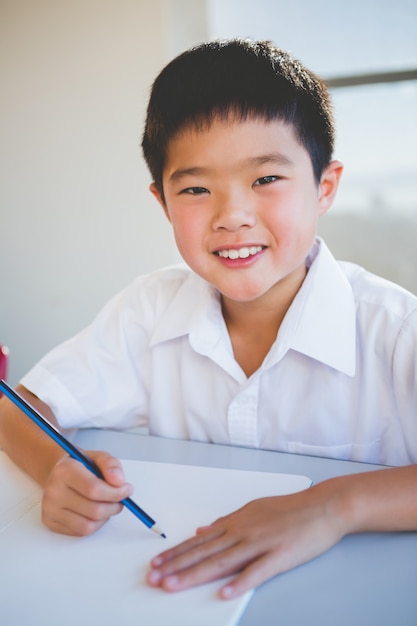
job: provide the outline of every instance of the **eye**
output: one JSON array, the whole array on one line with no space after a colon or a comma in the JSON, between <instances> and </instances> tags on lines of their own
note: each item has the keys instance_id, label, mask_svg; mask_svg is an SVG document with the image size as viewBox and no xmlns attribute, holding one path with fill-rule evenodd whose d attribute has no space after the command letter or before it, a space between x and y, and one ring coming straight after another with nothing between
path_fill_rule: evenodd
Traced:
<instances>
[{"instance_id":1,"label":"eye","mask_svg":"<svg viewBox=\"0 0 417 626\"><path fill-rule=\"evenodd\" d=\"M197 187L188 187L181 191L181 193L185 194L196 195L201 195L208 192L207 188L195 186Z\"/></svg>"},{"instance_id":2,"label":"eye","mask_svg":"<svg viewBox=\"0 0 417 626\"><path fill-rule=\"evenodd\" d=\"M265 176L260 178L255 181L254 185L267 185L272 183L278 180L279 178L278 176L274 176L270 175L272 176Z\"/></svg>"}]
</instances>

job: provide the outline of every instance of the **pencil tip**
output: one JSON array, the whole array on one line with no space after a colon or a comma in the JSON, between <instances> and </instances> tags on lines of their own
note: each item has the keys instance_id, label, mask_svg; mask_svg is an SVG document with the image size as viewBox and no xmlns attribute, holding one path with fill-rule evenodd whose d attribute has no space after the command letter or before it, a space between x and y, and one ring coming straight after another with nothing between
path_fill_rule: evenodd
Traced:
<instances>
[{"instance_id":1,"label":"pencil tip","mask_svg":"<svg viewBox=\"0 0 417 626\"><path fill-rule=\"evenodd\" d=\"M164 538L166 538L166 536L164 532L155 524L151 529L152 531Z\"/></svg>"}]
</instances>

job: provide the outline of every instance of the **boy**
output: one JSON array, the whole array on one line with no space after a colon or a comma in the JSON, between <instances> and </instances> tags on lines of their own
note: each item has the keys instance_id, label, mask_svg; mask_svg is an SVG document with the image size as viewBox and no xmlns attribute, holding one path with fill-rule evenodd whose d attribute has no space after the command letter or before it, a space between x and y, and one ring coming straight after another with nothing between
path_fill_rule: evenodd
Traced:
<instances>
[{"instance_id":1,"label":"boy","mask_svg":"<svg viewBox=\"0 0 417 626\"><path fill-rule=\"evenodd\" d=\"M204 528L189 541L154 558L147 581L172 592L231 574L236 576L219 590L222 598L233 597L323 552L351 532L417 530L417 374L415 360L417 337L417 297L351 264L338 264L316 234L317 221L332 205L342 170L341 163L332 159L333 123L329 94L320 80L289 55L267 43L233 40L200 45L175 59L160 73L152 88L142 146L153 178L151 189L172 224L178 248L187 265L167 269L139 279L111 301L88 329L53 351L21 381L20 391L60 428L90 426L125 428L147 423L152 434L304 453L398 466L384 470L333 479L294 495L258 500ZM91 534L121 509L120 500L132 494L118 461L103 452L87 452L100 467L107 482L99 480L78 463L66 457L5 399L1 401L0 444L19 465L44 485L43 520L52 530L75 535Z\"/></svg>"}]
</instances>

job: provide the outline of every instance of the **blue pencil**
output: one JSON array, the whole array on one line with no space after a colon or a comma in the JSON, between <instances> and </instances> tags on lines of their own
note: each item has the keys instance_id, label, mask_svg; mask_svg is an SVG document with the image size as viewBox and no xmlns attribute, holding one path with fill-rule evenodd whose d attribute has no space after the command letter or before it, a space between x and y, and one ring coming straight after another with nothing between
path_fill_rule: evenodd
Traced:
<instances>
[{"instance_id":1,"label":"blue pencil","mask_svg":"<svg viewBox=\"0 0 417 626\"><path fill-rule=\"evenodd\" d=\"M0 380L0 390L62 448L73 458L77 460L98 477L104 479L100 470L93 460L86 456L75 446L70 442L48 421L3 380ZM149 528L154 532L165 538L166 536L158 527L153 519L129 497L120 502L145 524Z\"/></svg>"}]
</instances>

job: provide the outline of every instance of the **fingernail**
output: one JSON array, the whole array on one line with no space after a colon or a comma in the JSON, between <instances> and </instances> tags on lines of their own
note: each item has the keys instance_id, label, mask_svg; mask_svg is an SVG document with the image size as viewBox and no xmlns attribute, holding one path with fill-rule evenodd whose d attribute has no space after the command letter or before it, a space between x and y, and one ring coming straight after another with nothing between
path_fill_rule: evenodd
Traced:
<instances>
[{"instance_id":1,"label":"fingernail","mask_svg":"<svg viewBox=\"0 0 417 626\"><path fill-rule=\"evenodd\" d=\"M152 584L158 584L160 581L162 577L161 573L160 572L156 570L152 570L148 575L148 581Z\"/></svg>"},{"instance_id":2,"label":"fingernail","mask_svg":"<svg viewBox=\"0 0 417 626\"><path fill-rule=\"evenodd\" d=\"M179 580L177 576L174 575L166 577L163 585L171 589L175 589L175 588L178 584Z\"/></svg>"},{"instance_id":3,"label":"fingernail","mask_svg":"<svg viewBox=\"0 0 417 626\"><path fill-rule=\"evenodd\" d=\"M234 588L231 586L224 586L220 591L221 596L224 598L231 598L234 594Z\"/></svg>"},{"instance_id":4,"label":"fingernail","mask_svg":"<svg viewBox=\"0 0 417 626\"><path fill-rule=\"evenodd\" d=\"M109 467L107 471L114 476L118 477L116 478L124 479L124 474L122 470L120 468L116 467Z\"/></svg>"}]
</instances>

